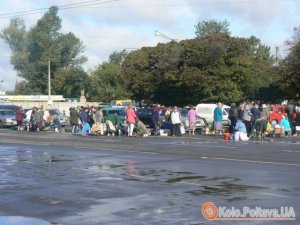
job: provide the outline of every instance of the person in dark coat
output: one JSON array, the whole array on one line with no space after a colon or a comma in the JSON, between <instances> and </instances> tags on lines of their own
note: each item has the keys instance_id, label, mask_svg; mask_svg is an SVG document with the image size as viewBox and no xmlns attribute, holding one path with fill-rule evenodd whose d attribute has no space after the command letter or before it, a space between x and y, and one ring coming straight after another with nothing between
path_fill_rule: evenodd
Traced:
<instances>
[{"instance_id":1,"label":"person in dark coat","mask_svg":"<svg viewBox=\"0 0 300 225\"><path fill-rule=\"evenodd\" d=\"M229 129L232 136L232 140L233 139L233 135L234 136L236 123L238 119L238 108L235 103L232 103L231 107L229 111L229 115L228 117L230 121L230 124Z\"/></svg>"},{"instance_id":2,"label":"person in dark coat","mask_svg":"<svg viewBox=\"0 0 300 225\"><path fill-rule=\"evenodd\" d=\"M87 108L83 108L85 109L81 112L80 117L82 124L85 123L87 123L89 119L89 109Z\"/></svg>"},{"instance_id":3,"label":"person in dark coat","mask_svg":"<svg viewBox=\"0 0 300 225\"><path fill-rule=\"evenodd\" d=\"M158 109L154 109L152 116L152 119L151 117L154 127L154 133L155 135L159 135L160 123L159 125L160 121L160 114Z\"/></svg>"},{"instance_id":4,"label":"person in dark coat","mask_svg":"<svg viewBox=\"0 0 300 225\"><path fill-rule=\"evenodd\" d=\"M251 117L252 121L251 120L252 124L252 130L255 128L256 120L260 118L261 112L259 109L259 105L257 104L254 105L254 106L250 111L252 115Z\"/></svg>"},{"instance_id":5,"label":"person in dark coat","mask_svg":"<svg viewBox=\"0 0 300 225\"><path fill-rule=\"evenodd\" d=\"M294 118L294 114L296 113L296 107L293 103L292 101L289 101L286 108L287 116L287 118L289 122L291 127L292 135L295 134Z\"/></svg>"},{"instance_id":6,"label":"person in dark coat","mask_svg":"<svg viewBox=\"0 0 300 225\"><path fill-rule=\"evenodd\" d=\"M79 120L80 116L78 111L73 107L72 107L68 110L70 110L70 123L72 127L72 133L76 133L78 132Z\"/></svg>"}]
</instances>

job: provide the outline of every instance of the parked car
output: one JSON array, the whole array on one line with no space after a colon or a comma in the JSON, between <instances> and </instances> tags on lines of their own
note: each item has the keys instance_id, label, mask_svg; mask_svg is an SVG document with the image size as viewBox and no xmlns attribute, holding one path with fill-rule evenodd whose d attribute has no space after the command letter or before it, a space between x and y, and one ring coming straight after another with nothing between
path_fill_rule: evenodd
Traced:
<instances>
[{"instance_id":1,"label":"parked car","mask_svg":"<svg viewBox=\"0 0 300 225\"><path fill-rule=\"evenodd\" d=\"M0 125L1 129L3 127L15 126L17 125L16 116L16 112L12 110L6 109L0 109Z\"/></svg>"},{"instance_id":2,"label":"parked car","mask_svg":"<svg viewBox=\"0 0 300 225\"><path fill-rule=\"evenodd\" d=\"M154 125L152 121L152 116L155 109L153 108L141 108L137 109L137 115L140 121L141 120L146 126L146 127L153 128L154 128Z\"/></svg>"},{"instance_id":3,"label":"parked car","mask_svg":"<svg viewBox=\"0 0 300 225\"><path fill-rule=\"evenodd\" d=\"M113 107L109 108L110 107L102 109L103 113L104 123L107 119L108 120L112 119L115 115L116 114L118 118L118 125L120 129L123 134L127 133L127 125L125 117L125 107L115 108Z\"/></svg>"},{"instance_id":4,"label":"parked car","mask_svg":"<svg viewBox=\"0 0 300 225\"><path fill-rule=\"evenodd\" d=\"M214 111L217 106L216 104L198 104L196 107L196 113L198 117L203 119L205 120L204 122L208 124L211 123L213 123L214 119L213 120L214 112ZM230 106L224 105L223 106L223 118L222 122L224 126L228 126L229 124L229 118L228 120Z\"/></svg>"},{"instance_id":5,"label":"parked car","mask_svg":"<svg viewBox=\"0 0 300 225\"><path fill-rule=\"evenodd\" d=\"M152 119L153 112L156 110L159 110L160 114L160 124L163 125L165 121L164 115L167 109L168 108L162 107L154 107L152 108L138 108L137 111L137 115L140 121L141 120L146 126L146 127L150 128L154 128L154 125Z\"/></svg>"},{"instance_id":6,"label":"parked car","mask_svg":"<svg viewBox=\"0 0 300 225\"><path fill-rule=\"evenodd\" d=\"M19 107L20 106L15 105L5 104L0 104L0 109L14 110L12 111L16 112Z\"/></svg>"}]
</instances>

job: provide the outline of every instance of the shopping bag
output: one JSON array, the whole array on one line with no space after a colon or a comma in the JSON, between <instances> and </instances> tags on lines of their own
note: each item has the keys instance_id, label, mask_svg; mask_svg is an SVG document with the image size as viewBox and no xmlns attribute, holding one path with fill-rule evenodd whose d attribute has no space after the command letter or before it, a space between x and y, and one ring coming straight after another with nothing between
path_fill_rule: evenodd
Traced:
<instances>
[{"instance_id":1,"label":"shopping bag","mask_svg":"<svg viewBox=\"0 0 300 225\"><path fill-rule=\"evenodd\" d=\"M186 132L184 126L185 125L181 125L180 127L180 131L181 135L185 134Z\"/></svg>"}]
</instances>

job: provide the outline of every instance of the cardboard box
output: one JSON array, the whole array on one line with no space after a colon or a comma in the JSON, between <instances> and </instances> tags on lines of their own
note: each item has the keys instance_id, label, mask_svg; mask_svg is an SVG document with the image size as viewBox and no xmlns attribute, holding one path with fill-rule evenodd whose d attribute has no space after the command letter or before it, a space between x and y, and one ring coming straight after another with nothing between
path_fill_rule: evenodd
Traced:
<instances>
[{"instance_id":1,"label":"cardboard box","mask_svg":"<svg viewBox=\"0 0 300 225\"><path fill-rule=\"evenodd\" d=\"M282 128L275 128L274 133L277 134L283 134L284 133L284 129Z\"/></svg>"}]
</instances>

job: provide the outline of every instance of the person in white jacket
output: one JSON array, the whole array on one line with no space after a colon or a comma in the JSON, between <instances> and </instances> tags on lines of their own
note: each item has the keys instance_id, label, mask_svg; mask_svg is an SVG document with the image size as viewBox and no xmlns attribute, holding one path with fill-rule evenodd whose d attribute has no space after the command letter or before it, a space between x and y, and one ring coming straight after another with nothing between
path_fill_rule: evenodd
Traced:
<instances>
[{"instance_id":1,"label":"person in white jacket","mask_svg":"<svg viewBox=\"0 0 300 225\"><path fill-rule=\"evenodd\" d=\"M181 122L181 118L180 111L179 113L177 106L176 108L176 105L171 113L171 117L172 129L172 136L181 136L180 127Z\"/></svg>"}]
</instances>

